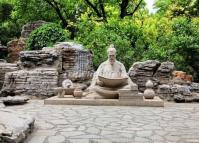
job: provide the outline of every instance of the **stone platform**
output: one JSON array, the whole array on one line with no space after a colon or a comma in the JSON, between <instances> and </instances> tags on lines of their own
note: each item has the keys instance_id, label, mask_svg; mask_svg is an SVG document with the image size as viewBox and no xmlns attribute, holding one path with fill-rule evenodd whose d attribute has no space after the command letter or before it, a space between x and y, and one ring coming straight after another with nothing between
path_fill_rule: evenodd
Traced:
<instances>
[{"instance_id":1,"label":"stone platform","mask_svg":"<svg viewBox=\"0 0 199 143\"><path fill-rule=\"evenodd\" d=\"M84 99L68 98L59 98L56 96L49 98L44 100L44 104L51 105L84 105L101 106L140 106L157 107L164 107L164 102L158 97L153 98L155 99L151 99L135 100L129 100L111 99L90 99L82 98Z\"/></svg>"}]
</instances>

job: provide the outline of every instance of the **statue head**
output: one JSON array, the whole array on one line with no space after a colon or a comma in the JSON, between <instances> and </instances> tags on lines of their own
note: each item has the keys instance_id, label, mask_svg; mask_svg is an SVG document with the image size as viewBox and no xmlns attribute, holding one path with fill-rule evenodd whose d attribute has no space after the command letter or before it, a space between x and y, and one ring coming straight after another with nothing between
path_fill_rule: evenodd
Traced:
<instances>
[{"instance_id":1,"label":"statue head","mask_svg":"<svg viewBox=\"0 0 199 143\"><path fill-rule=\"evenodd\" d=\"M113 65L116 60L116 49L115 49L113 44L111 44L108 49L107 51L108 55L108 59L111 65Z\"/></svg>"}]
</instances>

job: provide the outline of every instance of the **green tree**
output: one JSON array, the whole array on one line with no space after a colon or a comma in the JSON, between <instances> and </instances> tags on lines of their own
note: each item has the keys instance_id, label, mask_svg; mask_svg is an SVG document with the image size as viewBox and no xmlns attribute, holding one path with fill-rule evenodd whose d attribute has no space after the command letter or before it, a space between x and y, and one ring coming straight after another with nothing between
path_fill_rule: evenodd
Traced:
<instances>
[{"instance_id":1,"label":"green tree","mask_svg":"<svg viewBox=\"0 0 199 143\"><path fill-rule=\"evenodd\" d=\"M69 33L65 30L63 30L59 25L52 23L48 23L50 24L46 24L32 31L28 39L27 44L27 48L30 50L40 50L44 47L52 46L57 42L61 42L67 40L68 36L69 38Z\"/></svg>"},{"instance_id":2,"label":"green tree","mask_svg":"<svg viewBox=\"0 0 199 143\"><path fill-rule=\"evenodd\" d=\"M8 41L9 41L14 38L19 36L20 34L20 30L19 26L13 18L12 20L11 14L14 6L11 2L5 1L1 1L0 4L0 40L3 45L6 45Z\"/></svg>"}]
</instances>

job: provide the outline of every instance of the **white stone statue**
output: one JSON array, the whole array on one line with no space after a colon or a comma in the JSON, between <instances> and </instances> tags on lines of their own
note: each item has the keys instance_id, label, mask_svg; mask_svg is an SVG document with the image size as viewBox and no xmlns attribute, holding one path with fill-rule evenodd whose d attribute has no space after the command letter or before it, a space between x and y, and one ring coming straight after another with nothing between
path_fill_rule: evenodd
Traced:
<instances>
[{"instance_id":1,"label":"white stone statue","mask_svg":"<svg viewBox=\"0 0 199 143\"><path fill-rule=\"evenodd\" d=\"M101 96L104 98L118 98L118 90L121 89L138 90L138 88L136 84L132 82L128 75L127 76L126 70L123 64L116 60L116 49L113 47L115 46L111 44L108 49L107 51L108 55L108 60L104 62L100 65L95 73L90 87L89 86L89 90L95 91ZM122 83L120 85L116 87L112 86L113 87L107 87L107 85L113 85L118 81ZM108 82L110 83L105 83ZM105 80L102 80L103 79Z\"/></svg>"}]
</instances>

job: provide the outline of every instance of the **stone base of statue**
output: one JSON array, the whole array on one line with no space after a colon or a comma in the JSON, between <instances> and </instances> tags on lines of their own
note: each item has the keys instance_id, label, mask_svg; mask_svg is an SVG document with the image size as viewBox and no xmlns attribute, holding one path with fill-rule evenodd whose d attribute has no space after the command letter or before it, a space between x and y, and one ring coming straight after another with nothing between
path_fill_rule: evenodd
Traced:
<instances>
[{"instance_id":1,"label":"stone base of statue","mask_svg":"<svg viewBox=\"0 0 199 143\"><path fill-rule=\"evenodd\" d=\"M79 105L104 106L139 106L158 107L164 107L164 103L162 99L161 99L157 96L154 97L154 99L145 99L143 95L137 94L133 95L131 91L131 95L127 94L128 91L120 91L119 95L119 99L99 99L93 98L91 97L96 97L95 93L93 93L93 96L89 96L91 95L85 97L85 96L81 98L60 98L56 96L49 98L44 100L44 104L51 105Z\"/></svg>"}]
</instances>

